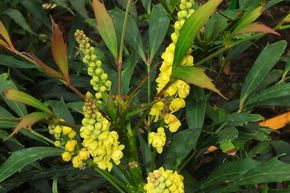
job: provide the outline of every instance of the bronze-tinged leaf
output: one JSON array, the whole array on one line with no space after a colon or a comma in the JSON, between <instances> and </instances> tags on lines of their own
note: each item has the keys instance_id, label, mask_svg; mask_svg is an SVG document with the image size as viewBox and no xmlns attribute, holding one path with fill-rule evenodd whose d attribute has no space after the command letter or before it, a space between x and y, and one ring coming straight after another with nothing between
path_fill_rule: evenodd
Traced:
<instances>
[{"instance_id":1,"label":"bronze-tinged leaf","mask_svg":"<svg viewBox=\"0 0 290 193\"><path fill-rule=\"evenodd\" d=\"M59 69L62 73L66 82L69 82L69 67L68 63L67 46L64 40L63 35L58 25L51 19L52 23L52 32L51 45L51 49L54 60L57 65Z\"/></svg>"},{"instance_id":2,"label":"bronze-tinged leaf","mask_svg":"<svg viewBox=\"0 0 290 193\"><path fill-rule=\"evenodd\" d=\"M204 69L198 67L190 66L181 66L177 68L176 69L172 75L175 78L180 79L186 82L194 85L199 87L208 89L216 93L225 98L221 93L215 86L212 82L212 80L205 74Z\"/></svg>"},{"instance_id":3,"label":"bronze-tinged leaf","mask_svg":"<svg viewBox=\"0 0 290 193\"><path fill-rule=\"evenodd\" d=\"M8 32L5 27L3 23L0 21L0 34L4 39L9 46L9 47L14 48L13 44L12 43L9 35Z\"/></svg>"},{"instance_id":4,"label":"bronze-tinged leaf","mask_svg":"<svg viewBox=\"0 0 290 193\"><path fill-rule=\"evenodd\" d=\"M33 125L41 120L46 119L50 117L51 117L51 115L43 112L35 112L31 113L22 117L21 118L20 122L18 123L13 131L10 135L11 136L15 135L17 133L22 129L24 128L28 128L30 129Z\"/></svg>"},{"instance_id":5,"label":"bronze-tinged leaf","mask_svg":"<svg viewBox=\"0 0 290 193\"><path fill-rule=\"evenodd\" d=\"M49 108L44 104L37 99L30 95L24 92L20 91L16 89L10 88L11 89L6 89L4 92L5 97L10 100L17 102L18 102L34 107L47 113L53 115L53 114Z\"/></svg>"},{"instance_id":6,"label":"bronze-tinged leaf","mask_svg":"<svg viewBox=\"0 0 290 193\"><path fill-rule=\"evenodd\" d=\"M97 24L97 28L100 34L106 45L112 54L116 61L118 58L118 49L117 38L115 29L113 21L111 17L105 7L103 3L102 3L98 0L93 0L92 4L96 20Z\"/></svg>"},{"instance_id":7,"label":"bronze-tinged leaf","mask_svg":"<svg viewBox=\"0 0 290 193\"><path fill-rule=\"evenodd\" d=\"M39 66L47 73L51 76L55 78L62 79L64 79L64 77L58 72L52 68L47 65L37 57L34 54L30 53L24 52L20 54L23 54L19 56L23 57L23 55L25 59L28 60L33 63Z\"/></svg>"},{"instance_id":8,"label":"bronze-tinged leaf","mask_svg":"<svg viewBox=\"0 0 290 193\"><path fill-rule=\"evenodd\" d=\"M269 33L277 35L281 35L273 29L263 24L259 23L255 23L257 22L253 23L252 23L236 31L235 34L239 34L255 32Z\"/></svg>"}]
</instances>

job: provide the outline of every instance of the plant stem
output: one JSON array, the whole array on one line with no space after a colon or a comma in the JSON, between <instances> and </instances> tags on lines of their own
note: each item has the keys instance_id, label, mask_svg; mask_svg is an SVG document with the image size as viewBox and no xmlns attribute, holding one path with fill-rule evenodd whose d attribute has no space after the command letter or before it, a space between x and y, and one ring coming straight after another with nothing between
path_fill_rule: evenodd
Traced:
<instances>
[{"instance_id":1,"label":"plant stem","mask_svg":"<svg viewBox=\"0 0 290 193\"><path fill-rule=\"evenodd\" d=\"M106 171L100 169L96 166L94 164L94 169L101 175L113 186L121 193L127 193L123 190L125 189L126 190L127 188L125 184L124 184L116 178L110 174Z\"/></svg>"},{"instance_id":2,"label":"plant stem","mask_svg":"<svg viewBox=\"0 0 290 193\"><path fill-rule=\"evenodd\" d=\"M125 14L124 19L122 30L121 38L120 41L120 45L118 59L116 63L117 67L118 75L118 95L121 96L122 79L121 75L122 76L121 72L122 70L122 60L123 56L124 42L125 33L127 24L128 16L131 5L131 0L128 0L127 3L126 10Z\"/></svg>"},{"instance_id":3,"label":"plant stem","mask_svg":"<svg viewBox=\"0 0 290 193\"><path fill-rule=\"evenodd\" d=\"M54 145L54 141L42 135L31 129L28 131L32 132L30 133L40 138L49 143Z\"/></svg>"}]
</instances>

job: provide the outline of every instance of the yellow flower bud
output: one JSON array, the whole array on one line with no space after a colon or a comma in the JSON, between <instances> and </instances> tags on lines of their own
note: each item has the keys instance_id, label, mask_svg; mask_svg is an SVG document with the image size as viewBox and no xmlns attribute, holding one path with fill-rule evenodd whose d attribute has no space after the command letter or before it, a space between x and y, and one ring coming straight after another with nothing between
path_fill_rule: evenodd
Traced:
<instances>
[{"instance_id":1,"label":"yellow flower bud","mask_svg":"<svg viewBox=\"0 0 290 193\"><path fill-rule=\"evenodd\" d=\"M76 133L73 129L69 134L68 132L68 136L71 140L72 139L76 136Z\"/></svg>"},{"instance_id":2,"label":"yellow flower bud","mask_svg":"<svg viewBox=\"0 0 290 193\"><path fill-rule=\"evenodd\" d=\"M62 126L63 131L62 129L63 135L66 135L72 131L72 128L67 126Z\"/></svg>"},{"instance_id":3,"label":"yellow flower bud","mask_svg":"<svg viewBox=\"0 0 290 193\"><path fill-rule=\"evenodd\" d=\"M60 147L61 146L61 142L59 141L55 141L54 143L55 147Z\"/></svg>"},{"instance_id":4,"label":"yellow flower bud","mask_svg":"<svg viewBox=\"0 0 290 193\"><path fill-rule=\"evenodd\" d=\"M83 164L82 160L77 156L75 156L74 158L73 156L72 163L74 168L80 168Z\"/></svg>"},{"instance_id":5,"label":"yellow flower bud","mask_svg":"<svg viewBox=\"0 0 290 193\"><path fill-rule=\"evenodd\" d=\"M68 152L66 151L62 153L62 159L67 162L71 160L71 154Z\"/></svg>"},{"instance_id":6,"label":"yellow flower bud","mask_svg":"<svg viewBox=\"0 0 290 193\"><path fill-rule=\"evenodd\" d=\"M175 100L174 98L170 104L169 108L172 113L178 111L180 109L185 107L185 100L181 98L175 98Z\"/></svg>"},{"instance_id":7,"label":"yellow flower bud","mask_svg":"<svg viewBox=\"0 0 290 193\"><path fill-rule=\"evenodd\" d=\"M152 106L152 107L149 113L150 115L155 117L154 122L156 122L159 118L163 109L164 109L164 103L160 101L156 103Z\"/></svg>"},{"instance_id":8,"label":"yellow flower bud","mask_svg":"<svg viewBox=\"0 0 290 193\"><path fill-rule=\"evenodd\" d=\"M77 141L75 140L71 140L67 141L67 142L65 146L65 149L70 152L73 152L74 151L77 144Z\"/></svg>"}]
</instances>

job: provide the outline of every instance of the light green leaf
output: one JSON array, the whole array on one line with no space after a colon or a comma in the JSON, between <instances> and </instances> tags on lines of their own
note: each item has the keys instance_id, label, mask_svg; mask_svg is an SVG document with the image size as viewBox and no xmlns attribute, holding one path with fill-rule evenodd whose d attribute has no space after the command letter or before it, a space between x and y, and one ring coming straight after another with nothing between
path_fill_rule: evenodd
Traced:
<instances>
[{"instance_id":1,"label":"light green leaf","mask_svg":"<svg viewBox=\"0 0 290 193\"><path fill-rule=\"evenodd\" d=\"M173 64L173 70L175 70L179 65L188 51L197 35L202 27L208 19L215 11L218 6L222 1L223 0L209 0L208 2L201 6L187 19L186 20L180 32L179 38L178 39L176 45Z\"/></svg>"},{"instance_id":2,"label":"light green leaf","mask_svg":"<svg viewBox=\"0 0 290 193\"><path fill-rule=\"evenodd\" d=\"M4 94L6 98L13 101L22 103L36 108L45 112L49 114L53 114L52 113L46 105L42 103L37 99L26 93L18 90L17 89L9 88L4 91Z\"/></svg>"},{"instance_id":3,"label":"light green leaf","mask_svg":"<svg viewBox=\"0 0 290 193\"><path fill-rule=\"evenodd\" d=\"M4 100L7 105L19 116L23 116L27 114L27 110L25 105L15 102L11 101L6 99L3 95L4 90L9 89L7 88L12 88L16 89L16 87L14 83L10 80L8 80L8 74L4 73L0 75L0 94L1 96Z\"/></svg>"},{"instance_id":4,"label":"light green leaf","mask_svg":"<svg viewBox=\"0 0 290 193\"><path fill-rule=\"evenodd\" d=\"M103 3L102 3L98 0L93 0L92 4L94 11L95 16L97 23L97 28L100 34L106 45L112 54L115 59L116 61L118 57L118 49L117 38L115 29L113 21L111 17L105 7Z\"/></svg>"},{"instance_id":5,"label":"light green leaf","mask_svg":"<svg viewBox=\"0 0 290 193\"><path fill-rule=\"evenodd\" d=\"M240 99L240 107L241 109L244 105L247 99L258 87L274 66L279 60L285 49L287 45L287 41L280 41L272 44L268 44L263 50L258 57L254 63L253 67L250 70L250 71L246 77L245 81L242 87Z\"/></svg>"},{"instance_id":6,"label":"light green leaf","mask_svg":"<svg viewBox=\"0 0 290 193\"><path fill-rule=\"evenodd\" d=\"M8 9L4 11L3 14L5 14L12 18L14 21L16 23L26 31L34 35L36 35L35 31L34 33L33 31L26 21L23 15L22 14L22 13L15 9Z\"/></svg>"},{"instance_id":7,"label":"light green leaf","mask_svg":"<svg viewBox=\"0 0 290 193\"><path fill-rule=\"evenodd\" d=\"M150 13L149 24L149 61L152 61L156 53L160 47L167 33L170 21L170 18L167 12L163 7L161 4L159 4L154 6L151 15Z\"/></svg>"},{"instance_id":8,"label":"light green leaf","mask_svg":"<svg viewBox=\"0 0 290 193\"><path fill-rule=\"evenodd\" d=\"M180 66L173 72L172 76L175 78L183 80L188 83L192 84L199 87L208 89L217 93L222 96L223 96L220 92L215 86L212 82L212 80L205 74L204 69L198 67L192 66Z\"/></svg>"},{"instance_id":9,"label":"light green leaf","mask_svg":"<svg viewBox=\"0 0 290 193\"><path fill-rule=\"evenodd\" d=\"M38 160L42 159L46 157L59 156L63 150L59 149L50 147L33 147L31 148L27 148L19 151L13 152L11 156L0 166L0 183L15 173L19 171L25 167Z\"/></svg>"},{"instance_id":10,"label":"light green leaf","mask_svg":"<svg viewBox=\"0 0 290 193\"><path fill-rule=\"evenodd\" d=\"M233 31L233 33L235 33L239 31L241 29L255 21L262 13L263 9L263 7L261 6L253 10L248 12L249 13L245 13L244 15L239 21L236 27Z\"/></svg>"}]
</instances>

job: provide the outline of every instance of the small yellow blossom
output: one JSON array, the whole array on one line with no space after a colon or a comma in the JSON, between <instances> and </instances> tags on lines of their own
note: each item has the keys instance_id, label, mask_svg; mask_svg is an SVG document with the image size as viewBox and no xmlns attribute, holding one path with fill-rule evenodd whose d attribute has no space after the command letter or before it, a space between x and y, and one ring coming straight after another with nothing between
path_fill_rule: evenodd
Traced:
<instances>
[{"instance_id":1,"label":"small yellow blossom","mask_svg":"<svg viewBox=\"0 0 290 193\"><path fill-rule=\"evenodd\" d=\"M185 100L181 98L176 98L172 100L170 104L169 108L172 113L177 111L185 107Z\"/></svg>"},{"instance_id":2,"label":"small yellow blossom","mask_svg":"<svg viewBox=\"0 0 290 193\"><path fill-rule=\"evenodd\" d=\"M158 121L159 118L161 114L163 109L164 109L164 103L160 101L156 103L152 106L152 107L149 114L150 114L150 115L155 117L154 122Z\"/></svg>"},{"instance_id":3,"label":"small yellow blossom","mask_svg":"<svg viewBox=\"0 0 290 193\"><path fill-rule=\"evenodd\" d=\"M66 135L72 131L72 128L67 126L62 126L62 129L63 135Z\"/></svg>"},{"instance_id":4,"label":"small yellow blossom","mask_svg":"<svg viewBox=\"0 0 290 193\"><path fill-rule=\"evenodd\" d=\"M147 178L147 182L144 187L146 193L184 193L184 189L183 176L179 174L175 171L175 172L171 170L166 170L162 167L157 170L152 171L154 172L149 173Z\"/></svg>"},{"instance_id":5,"label":"small yellow blossom","mask_svg":"<svg viewBox=\"0 0 290 193\"><path fill-rule=\"evenodd\" d=\"M181 124L177 117L174 115L170 113L166 114L164 116L164 121L167 125L168 123L168 125L170 132L174 133L175 132L176 132L181 125Z\"/></svg>"},{"instance_id":6,"label":"small yellow blossom","mask_svg":"<svg viewBox=\"0 0 290 193\"><path fill-rule=\"evenodd\" d=\"M75 140L71 140L67 141L67 142L65 146L65 149L70 152L73 152L74 151L77 144L77 141Z\"/></svg>"},{"instance_id":7,"label":"small yellow blossom","mask_svg":"<svg viewBox=\"0 0 290 193\"><path fill-rule=\"evenodd\" d=\"M60 147L61 146L61 142L59 141L55 141L54 143L55 147Z\"/></svg>"},{"instance_id":8,"label":"small yellow blossom","mask_svg":"<svg viewBox=\"0 0 290 193\"><path fill-rule=\"evenodd\" d=\"M157 130L157 133L153 132L149 133L148 138L148 140L149 144L153 144L152 145L156 150L158 153L162 153L164 145L165 145L166 141L166 135L164 131L164 128L163 127L159 127Z\"/></svg>"},{"instance_id":9,"label":"small yellow blossom","mask_svg":"<svg viewBox=\"0 0 290 193\"><path fill-rule=\"evenodd\" d=\"M70 153L66 151L62 153L62 159L67 162L71 160L71 153Z\"/></svg>"}]
</instances>

